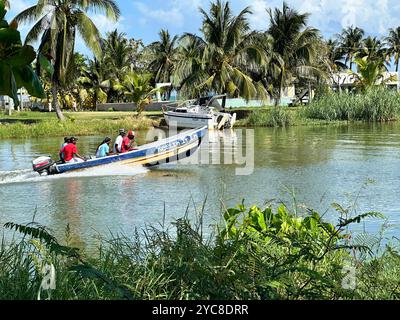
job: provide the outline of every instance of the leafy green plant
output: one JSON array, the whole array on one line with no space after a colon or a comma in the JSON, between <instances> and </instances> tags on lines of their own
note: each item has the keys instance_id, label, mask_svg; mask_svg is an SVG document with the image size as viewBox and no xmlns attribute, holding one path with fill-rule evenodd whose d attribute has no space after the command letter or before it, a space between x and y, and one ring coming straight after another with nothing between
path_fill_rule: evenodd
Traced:
<instances>
[{"instance_id":1,"label":"leafy green plant","mask_svg":"<svg viewBox=\"0 0 400 320\"><path fill-rule=\"evenodd\" d=\"M151 85L152 74L146 74L142 75L135 72L131 71L124 77L123 82L118 84L114 85L113 90L122 91L126 98L136 104L136 109L139 117L144 110L146 106L150 103L150 100L153 95L161 90L161 88L153 88Z\"/></svg>"},{"instance_id":2,"label":"leafy green plant","mask_svg":"<svg viewBox=\"0 0 400 320\"><path fill-rule=\"evenodd\" d=\"M176 232L172 232L162 224L162 230L150 226L141 234L136 230L132 236L113 235L108 239L101 237L98 249L89 256L70 246L69 241L62 245L41 224L33 223L25 225L10 223L5 226L23 234L23 240L6 244L4 238L0 245L0 297L16 299L35 299L41 291L40 283L42 279L41 268L44 263L51 263L56 270L57 288L42 296L52 299L219 299L227 300L248 299L354 299L399 298L400 253L390 246L379 256L373 254L365 244L352 242L346 227L369 217L381 217L373 212L351 217L349 209L336 204L334 208L341 214L337 226L322 220L319 214L312 210L301 213L297 209L293 214L284 205L275 209L269 206L263 209L253 205L249 210L242 204L234 208L225 209L223 223L209 236L203 237L201 216L192 225L187 215L173 223ZM353 260L357 269L357 288L351 290L342 288L343 267ZM355 252L368 252L361 260Z\"/></svg>"},{"instance_id":3,"label":"leafy green plant","mask_svg":"<svg viewBox=\"0 0 400 320\"><path fill-rule=\"evenodd\" d=\"M22 45L20 33L17 29L18 23L14 22L9 25L5 19L6 12L4 0L0 0L0 95L8 95L13 99L16 106L20 104L18 97L18 89L24 87L30 95L40 98L46 98L45 93L39 79L30 64L36 59L36 54L32 46Z\"/></svg>"},{"instance_id":4,"label":"leafy green plant","mask_svg":"<svg viewBox=\"0 0 400 320\"><path fill-rule=\"evenodd\" d=\"M353 60L357 66L357 72L349 71L350 74L356 79L355 84L363 90L370 88L377 85L385 85L390 82L397 81L397 76L385 77L386 72L386 68L384 64L384 60L373 60L368 57L369 56L365 56L361 58L358 57Z\"/></svg>"}]
</instances>

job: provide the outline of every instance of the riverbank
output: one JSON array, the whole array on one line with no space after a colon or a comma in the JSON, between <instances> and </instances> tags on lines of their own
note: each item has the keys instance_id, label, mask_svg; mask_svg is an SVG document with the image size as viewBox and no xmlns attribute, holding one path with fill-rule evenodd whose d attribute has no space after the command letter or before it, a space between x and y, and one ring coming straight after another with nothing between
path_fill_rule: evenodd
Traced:
<instances>
[{"instance_id":1,"label":"riverbank","mask_svg":"<svg viewBox=\"0 0 400 320\"><path fill-rule=\"evenodd\" d=\"M248 128L263 127L279 127L302 126L325 126L329 125L333 126L338 125L344 125L350 122L366 122L361 120L356 121L340 120L315 119L304 116L305 109L306 107L271 107L260 110L250 110L246 112L241 111L241 117L236 121L235 127L244 127Z\"/></svg>"},{"instance_id":2,"label":"riverbank","mask_svg":"<svg viewBox=\"0 0 400 320\"><path fill-rule=\"evenodd\" d=\"M68 119L73 120L96 120L100 119L111 120L118 120L123 119L129 117L133 117L137 116L137 112L112 112L90 111L92 112L84 111L74 112L68 111L70 112L63 112L64 116ZM53 112L23 111L19 112L15 111L12 115L9 115L4 113L0 113L0 122L5 121L35 121L37 122L47 120L57 120L57 115ZM162 111L145 111L142 115L149 117L158 116L162 116Z\"/></svg>"},{"instance_id":3,"label":"riverbank","mask_svg":"<svg viewBox=\"0 0 400 320\"><path fill-rule=\"evenodd\" d=\"M291 107L279 107L269 106L254 108L234 108L227 111L237 114L237 121L234 127L273 127L341 125L351 122L387 122L400 120L400 96L398 92L382 88L376 88L360 93L329 93L314 100L310 105ZM163 122L163 116L161 111L144 112L142 119L137 119L135 113L129 112L64 112L68 120L64 123L58 123L55 113L29 112L21 112L10 115L0 115L0 138L25 137L40 137L44 135L62 136L67 135L83 135L110 134L121 126L142 129L158 126Z\"/></svg>"},{"instance_id":4,"label":"riverbank","mask_svg":"<svg viewBox=\"0 0 400 320\"><path fill-rule=\"evenodd\" d=\"M89 256L71 245L70 232L68 227L64 241L60 242L51 235L46 228L37 224L17 225L7 223L2 231L24 234L23 240L6 243L3 237L0 249L0 298L5 299L72 299L95 300L101 299L202 300L216 299L221 300L288 300L396 299L400 297L399 277L400 273L400 257L397 247L387 246L383 252L379 251L380 239L350 236L347 230L348 226L372 217L381 217L376 213L368 213L355 217L349 217L341 207L336 207L342 217L337 225L327 223L314 211L291 213L286 207L247 208L240 206L225 210L224 220L210 237L203 237L201 216L194 224L185 217L175 221L173 233L167 225L161 229L149 228L145 231L136 231L133 236L113 236L102 239L97 251ZM48 287L41 287L45 275ZM47 269L55 272L42 273Z\"/></svg>"},{"instance_id":5,"label":"riverbank","mask_svg":"<svg viewBox=\"0 0 400 320\"><path fill-rule=\"evenodd\" d=\"M97 135L101 134L106 135L114 135L121 128L132 129L137 130L150 128L158 124L158 121L144 116L139 118L132 116L121 116L115 119L105 118L101 118L101 113L98 117L76 114L69 116L65 122L61 122L49 116L49 119L38 119L32 124L27 123L20 118L17 122L11 123L0 123L0 139L15 138L26 138L47 137L51 136L55 137L70 136L82 136Z\"/></svg>"}]
</instances>

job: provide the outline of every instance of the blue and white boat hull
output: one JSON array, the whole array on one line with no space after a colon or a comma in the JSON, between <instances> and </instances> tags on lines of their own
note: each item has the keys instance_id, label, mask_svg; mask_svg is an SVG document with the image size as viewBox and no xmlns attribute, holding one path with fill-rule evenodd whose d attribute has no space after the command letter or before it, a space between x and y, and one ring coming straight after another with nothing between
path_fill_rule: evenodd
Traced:
<instances>
[{"instance_id":1,"label":"blue and white boat hull","mask_svg":"<svg viewBox=\"0 0 400 320\"><path fill-rule=\"evenodd\" d=\"M100 166L115 163L152 166L175 161L191 156L199 147L207 131L207 127L202 127L200 128L183 132L171 137L165 139L141 146L136 150L121 154L113 155L102 158L96 158L88 160L84 162L60 164L55 164L49 168L48 167L41 172L36 169L34 170L40 173L46 172L49 174L57 174Z\"/></svg>"}]
</instances>

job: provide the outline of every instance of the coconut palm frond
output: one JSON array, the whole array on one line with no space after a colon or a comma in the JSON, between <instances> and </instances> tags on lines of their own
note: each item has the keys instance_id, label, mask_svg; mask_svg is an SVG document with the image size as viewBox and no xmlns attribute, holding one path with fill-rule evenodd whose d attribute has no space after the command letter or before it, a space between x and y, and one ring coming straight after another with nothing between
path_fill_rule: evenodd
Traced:
<instances>
[{"instance_id":1,"label":"coconut palm frond","mask_svg":"<svg viewBox=\"0 0 400 320\"><path fill-rule=\"evenodd\" d=\"M73 16L76 21L76 27L78 31L85 43L91 50L96 57L100 60L102 53L102 49L100 45L100 33L93 21L82 11L76 11Z\"/></svg>"}]
</instances>

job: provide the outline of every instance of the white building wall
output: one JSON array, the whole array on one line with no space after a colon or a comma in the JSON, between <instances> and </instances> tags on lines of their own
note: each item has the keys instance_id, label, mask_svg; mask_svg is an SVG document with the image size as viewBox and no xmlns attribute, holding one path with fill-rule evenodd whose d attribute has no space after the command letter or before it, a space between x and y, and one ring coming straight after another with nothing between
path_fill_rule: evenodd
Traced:
<instances>
[{"instance_id":1,"label":"white building wall","mask_svg":"<svg viewBox=\"0 0 400 320\"><path fill-rule=\"evenodd\" d=\"M14 109L14 103L13 99L7 96L0 96L0 108L7 110L11 108L12 109Z\"/></svg>"}]
</instances>

